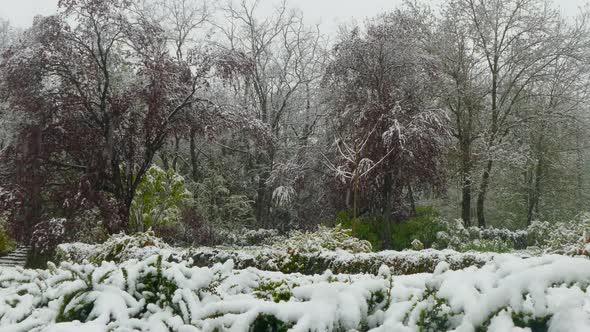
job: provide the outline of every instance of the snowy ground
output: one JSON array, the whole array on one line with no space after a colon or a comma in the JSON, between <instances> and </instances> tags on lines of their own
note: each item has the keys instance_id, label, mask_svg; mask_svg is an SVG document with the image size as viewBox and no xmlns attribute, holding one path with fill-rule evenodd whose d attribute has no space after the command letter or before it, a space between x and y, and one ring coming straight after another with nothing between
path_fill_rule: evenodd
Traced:
<instances>
[{"instance_id":1,"label":"snowy ground","mask_svg":"<svg viewBox=\"0 0 590 332\"><path fill-rule=\"evenodd\" d=\"M208 268L188 267L187 262L175 263L153 256L141 261L131 260L119 264L103 263L99 266L64 263L59 267L50 266L48 270L25 270L18 268L0 268L0 330L5 331L239 331L258 330L283 331L491 331L499 332L544 330L555 331L590 331L590 259L554 255L529 258L506 254L497 256L480 268L474 266L453 272L446 261L438 264L434 273L394 276L389 268L382 266L378 274L334 275L330 271L314 276L263 271L252 268L241 270L235 269L231 261Z\"/></svg>"}]
</instances>

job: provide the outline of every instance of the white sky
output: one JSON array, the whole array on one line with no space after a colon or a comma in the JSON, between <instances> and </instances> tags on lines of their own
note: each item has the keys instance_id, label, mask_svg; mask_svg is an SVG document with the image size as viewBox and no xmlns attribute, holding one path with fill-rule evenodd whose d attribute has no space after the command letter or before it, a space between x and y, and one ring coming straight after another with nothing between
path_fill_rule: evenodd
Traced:
<instances>
[{"instance_id":1,"label":"white sky","mask_svg":"<svg viewBox=\"0 0 590 332\"><path fill-rule=\"evenodd\" d=\"M402 0L289 0L289 4L302 10L309 23L314 23L321 22L322 30L326 32L334 32L339 23L344 23L349 21L353 18L360 22L366 17L370 17L393 8L402 2ZM56 12L57 0L0 0L0 17L7 19L14 25L23 28L28 27L32 22L34 16L50 14ZM554 0L563 10L565 14L574 16L577 11L578 6L584 5L589 0ZM261 9L270 11L273 3L277 3L280 0L261 0ZM438 2L441 0L425 0L433 2Z\"/></svg>"}]
</instances>

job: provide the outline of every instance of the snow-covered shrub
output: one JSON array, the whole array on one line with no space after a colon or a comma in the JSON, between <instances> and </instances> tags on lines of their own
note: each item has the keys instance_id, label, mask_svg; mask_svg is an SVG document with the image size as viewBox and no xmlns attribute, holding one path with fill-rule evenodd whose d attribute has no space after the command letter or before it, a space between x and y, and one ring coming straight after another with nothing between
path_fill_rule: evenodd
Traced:
<instances>
[{"instance_id":1,"label":"snow-covered shrub","mask_svg":"<svg viewBox=\"0 0 590 332\"><path fill-rule=\"evenodd\" d=\"M104 260L110 260L118 262L128 259L141 259L157 253L168 253L178 261L186 261L189 266L193 265L204 267L233 260L238 268L254 267L265 270L289 273L296 272L307 274L313 274L322 273L328 269L337 273L376 273L381 265L388 265L395 269L395 274L406 274L432 272L438 263L445 261L449 262L453 268L457 269L472 266L481 266L493 258L496 254L478 253L461 253L450 250L437 250L429 249L418 251L391 251L356 253L356 254L340 250L336 251L325 250L309 252L287 249L290 247L251 247L236 249L226 247L210 248L206 247L192 248L174 248L170 247L148 233L131 236L118 235L103 245L92 245L80 243L69 243L59 245L56 253L56 260L80 263L87 261L98 263Z\"/></svg>"},{"instance_id":2,"label":"snow-covered shrub","mask_svg":"<svg viewBox=\"0 0 590 332\"><path fill-rule=\"evenodd\" d=\"M463 226L463 223L461 219L448 220L442 219L440 223L444 230L437 232L436 236L436 240L433 247L438 249L451 248L455 248L470 238L470 235L467 229Z\"/></svg>"},{"instance_id":3,"label":"snow-covered shrub","mask_svg":"<svg viewBox=\"0 0 590 332\"><path fill-rule=\"evenodd\" d=\"M309 232L293 231L285 241L278 242L273 246L277 249L295 253L309 253L318 252L326 250L342 250L354 253L371 252L372 248L370 242L356 238L351 236L351 230L347 229L343 229L339 224L332 229L321 225L315 232Z\"/></svg>"},{"instance_id":4,"label":"snow-covered shrub","mask_svg":"<svg viewBox=\"0 0 590 332\"><path fill-rule=\"evenodd\" d=\"M536 246L541 247L545 246L550 233L553 226L547 221L539 221L538 220L530 222L532 224L527 227L528 241L529 246Z\"/></svg>"},{"instance_id":5,"label":"snow-covered shrub","mask_svg":"<svg viewBox=\"0 0 590 332\"><path fill-rule=\"evenodd\" d=\"M230 261L207 268L187 267L186 262L176 263L158 254L140 261L132 260L120 263L104 262L99 265L63 263L58 267L50 263L47 270L26 270L19 268L0 269L0 329L15 332L68 331L171 331L194 332L233 331L370 331L374 332L397 331L409 332L428 331L590 331L590 314L586 307L590 300L587 290L590 284L590 260L556 255L524 259L511 255L499 255L483 266L456 270L447 262L438 263L434 272L407 276L392 276L390 267L381 265L375 274L336 274L329 272L309 276L251 269L237 270Z\"/></svg>"},{"instance_id":6,"label":"snow-covered shrub","mask_svg":"<svg viewBox=\"0 0 590 332\"><path fill-rule=\"evenodd\" d=\"M443 230L439 220L438 213L435 209L429 206L424 206L416 208L416 215L406 220L400 222L396 222L379 216L354 218L350 212L345 210L339 212L336 217L333 225L341 224L343 227L354 230L351 235L357 238L369 241L376 252L386 247L395 250L402 250L412 248L412 242L415 240L422 242L425 248L430 248L436 240L436 236L437 232Z\"/></svg>"},{"instance_id":7,"label":"snow-covered shrub","mask_svg":"<svg viewBox=\"0 0 590 332\"><path fill-rule=\"evenodd\" d=\"M487 240L492 241L494 240L509 243L516 249L525 249L528 245L528 233L526 230L522 230L512 231L507 229L503 229L490 227L491 228L476 228L479 232L479 238L483 240Z\"/></svg>"},{"instance_id":8,"label":"snow-covered shrub","mask_svg":"<svg viewBox=\"0 0 590 332\"><path fill-rule=\"evenodd\" d=\"M476 239L457 246L456 250L463 252L468 251L489 252L502 253L506 253L511 252L514 248L511 242L499 239Z\"/></svg>"},{"instance_id":9,"label":"snow-covered shrub","mask_svg":"<svg viewBox=\"0 0 590 332\"><path fill-rule=\"evenodd\" d=\"M216 235L223 245L244 246L271 246L276 243L284 242L286 240L286 236L280 234L279 230L273 229L256 229L256 230L241 228L243 229L233 230L232 231L224 230L218 231Z\"/></svg>"},{"instance_id":10,"label":"snow-covered shrub","mask_svg":"<svg viewBox=\"0 0 590 332\"><path fill-rule=\"evenodd\" d=\"M176 173L172 168L166 171L156 166L152 166L148 171L142 180L138 188L130 209L130 226L133 231L142 232L159 225L167 225L175 223L179 220L182 207L187 205L192 200L192 194L186 187L184 178Z\"/></svg>"},{"instance_id":11,"label":"snow-covered shrub","mask_svg":"<svg viewBox=\"0 0 590 332\"><path fill-rule=\"evenodd\" d=\"M150 230L146 232L130 235L120 234L112 235L108 240L101 244L93 245L82 243L70 243L59 245L56 252L56 259L59 261L65 261L82 262L86 260L97 264L103 261L111 261L119 263L131 259L141 259L160 252L170 251L171 247L154 235L153 231Z\"/></svg>"},{"instance_id":12,"label":"snow-covered shrub","mask_svg":"<svg viewBox=\"0 0 590 332\"><path fill-rule=\"evenodd\" d=\"M412 250L423 250L424 248L424 244L419 240L418 239L414 239L411 244Z\"/></svg>"},{"instance_id":13,"label":"snow-covered shrub","mask_svg":"<svg viewBox=\"0 0 590 332\"><path fill-rule=\"evenodd\" d=\"M528 227L529 244L537 246L549 252L564 254L587 254L585 247L587 243L587 235L590 230L590 213L585 213L567 222L552 223L535 221Z\"/></svg>"},{"instance_id":14,"label":"snow-covered shrub","mask_svg":"<svg viewBox=\"0 0 590 332\"><path fill-rule=\"evenodd\" d=\"M450 250L437 250L429 249L418 251L407 250L402 252L392 251L383 251L375 253L365 253L353 254L340 251L327 251L311 253L303 253L287 252L280 250L265 249L249 252L242 250L235 250L215 248L198 248L187 253L193 263L198 266L210 266L215 263L222 263L232 259L238 268L254 267L259 269L287 273L299 273L311 275L321 273L327 270L331 270L335 273L377 273L382 264L392 267L396 274L410 274L432 272L438 263L446 260L455 270L471 266L481 266L494 258L496 254L489 253L461 253Z\"/></svg>"},{"instance_id":15,"label":"snow-covered shrub","mask_svg":"<svg viewBox=\"0 0 590 332\"><path fill-rule=\"evenodd\" d=\"M457 219L452 221L439 220L444 230L437 233L437 238L434 247L439 249L448 248L460 251L466 251L471 250L480 251L503 252L508 252L514 249L525 249L528 245L527 239L528 235L528 231L513 231L505 229L489 228L480 228L476 226L465 228L461 219Z\"/></svg>"},{"instance_id":16,"label":"snow-covered shrub","mask_svg":"<svg viewBox=\"0 0 590 332\"><path fill-rule=\"evenodd\" d=\"M31 243L36 252L43 253L50 253L64 240L66 219L62 218L54 218L38 223L35 227L31 237Z\"/></svg>"}]
</instances>

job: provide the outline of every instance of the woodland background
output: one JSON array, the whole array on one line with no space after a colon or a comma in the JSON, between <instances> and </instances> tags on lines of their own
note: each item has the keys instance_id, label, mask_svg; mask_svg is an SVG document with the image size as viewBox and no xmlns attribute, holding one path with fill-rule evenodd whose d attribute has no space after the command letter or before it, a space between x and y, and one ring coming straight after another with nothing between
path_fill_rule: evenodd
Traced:
<instances>
[{"instance_id":1,"label":"woodland background","mask_svg":"<svg viewBox=\"0 0 590 332\"><path fill-rule=\"evenodd\" d=\"M542 0L450 0L436 8L414 1L360 23L342 25L334 38L323 33L321 26L307 25L304 14L283 1L271 16L259 15L258 3L244 0L220 4L198 0L60 0L58 15L36 18L30 29L16 29L7 21L0 21L0 204L3 228L17 242L49 237L56 242L79 240L96 243L117 232L133 233L153 229L158 236L181 244L214 244L226 232L243 228L287 231L341 223L352 228L353 234L369 239L380 248L397 248L444 220L462 219L465 226L524 229L537 219L553 224L568 221L586 209L589 196L588 112L590 36L588 10L580 9L576 17L563 17L553 2Z\"/></svg>"}]
</instances>

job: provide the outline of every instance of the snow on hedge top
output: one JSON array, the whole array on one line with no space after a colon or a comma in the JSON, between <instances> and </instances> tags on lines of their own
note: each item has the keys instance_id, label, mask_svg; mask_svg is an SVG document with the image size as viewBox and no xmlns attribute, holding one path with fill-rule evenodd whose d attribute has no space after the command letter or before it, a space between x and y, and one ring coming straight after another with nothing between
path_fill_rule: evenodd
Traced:
<instances>
[{"instance_id":1,"label":"snow on hedge top","mask_svg":"<svg viewBox=\"0 0 590 332\"><path fill-rule=\"evenodd\" d=\"M123 234L116 234L111 236L108 240L101 244L94 245L82 243L66 243L58 245L57 254L60 260L65 260L77 262L82 262L86 260L96 263L104 261L111 261L120 262L132 259L143 259L153 255L165 253L171 253L176 251L162 240L154 235L151 230L143 233L137 233L131 236Z\"/></svg>"},{"instance_id":2,"label":"snow on hedge top","mask_svg":"<svg viewBox=\"0 0 590 332\"><path fill-rule=\"evenodd\" d=\"M188 265L207 266L232 260L239 269L254 267L259 269L289 273L298 272L306 274L317 274L329 269L337 273L377 273L381 265L385 264L394 269L394 274L407 274L433 272L437 264L443 261L447 261L454 270L470 266L481 266L495 257L497 253L461 253L451 250L392 251L370 252L357 252L369 249L354 241L352 247L347 247L348 238L343 236L344 242L337 238L329 239L330 232L323 233L328 240L324 241L303 232L300 237L295 236L290 240L285 240L279 245L261 247L233 248L229 247L172 248L149 232L131 236L119 235L113 237L103 244L91 245L79 243L58 245L57 260L81 263L87 261L97 264L106 261L122 262L131 259L141 260L158 253L172 255L175 261L186 261ZM325 248L335 248L331 250Z\"/></svg>"},{"instance_id":3,"label":"snow on hedge top","mask_svg":"<svg viewBox=\"0 0 590 332\"><path fill-rule=\"evenodd\" d=\"M130 260L119 265L104 262L99 266L64 263L58 268L52 265L46 270L0 269L0 331L244 331L253 330L294 331L494 331L531 331L518 328L534 327L550 331L590 331L590 260L556 255L525 259L511 255L498 255L482 268L472 267L456 271L450 270L447 263L440 263L435 273L393 277L387 267L381 267L379 275L339 275L328 272L311 276L260 271L255 269L235 270L231 261L208 268L187 267L185 263L174 263L155 255L143 261Z\"/></svg>"}]
</instances>

